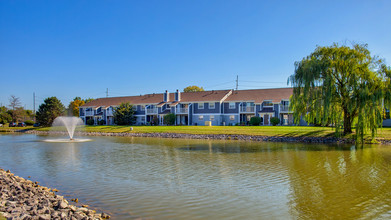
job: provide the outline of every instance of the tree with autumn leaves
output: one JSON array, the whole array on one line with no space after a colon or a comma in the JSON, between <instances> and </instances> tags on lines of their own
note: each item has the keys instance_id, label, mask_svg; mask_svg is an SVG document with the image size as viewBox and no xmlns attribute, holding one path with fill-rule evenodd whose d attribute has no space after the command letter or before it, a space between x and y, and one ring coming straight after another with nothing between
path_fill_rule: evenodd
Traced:
<instances>
[{"instance_id":1,"label":"tree with autumn leaves","mask_svg":"<svg viewBox=\"0 0 391 220\"><path fill-rule=\"evenodd\" d=\"M81 99L81 97L75 97L70 103L68 106L69 115L71 115L77 117L79 116L79 107L83 105L88 102L94 100L91 98L85 99Z\"/></svg>"},{"instance_id":2,"label":"tree with autumn leaves","mask_svg":"<svg viewBox=\"0 0 391 220\"><path fill-rule=\"evenodd\" d=\"M193 86L189 86L185 88L184 88L183 92L197 92L204 91L203 87L199 87L195 85L191 85Z\"/></svg>"}]
</instances>

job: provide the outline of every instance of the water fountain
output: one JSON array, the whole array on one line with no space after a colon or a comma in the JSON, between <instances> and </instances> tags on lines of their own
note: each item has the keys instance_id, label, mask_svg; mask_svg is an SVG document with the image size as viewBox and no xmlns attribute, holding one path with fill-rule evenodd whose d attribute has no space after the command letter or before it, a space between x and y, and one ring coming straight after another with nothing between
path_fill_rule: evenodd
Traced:
<instances>
[{"instance_id":1,"label":"water fountain","mask_svg":"<svg viewBox=\"0 0 391 220\"><path fill-rule=\"evenodd\" d=\"M83 121L80 118L76 117L70 117L60 116L55 119L52 125L52 127L56 130L58 130L58 128L65 128L65 129L69 136L69 139L47 139L44 141L49 142L82 142L91 141L91 139L83 139L77 138L79 139L74 138L74 134L76 129L77 128L84 125Z\"/></svg>"}]
</instances>

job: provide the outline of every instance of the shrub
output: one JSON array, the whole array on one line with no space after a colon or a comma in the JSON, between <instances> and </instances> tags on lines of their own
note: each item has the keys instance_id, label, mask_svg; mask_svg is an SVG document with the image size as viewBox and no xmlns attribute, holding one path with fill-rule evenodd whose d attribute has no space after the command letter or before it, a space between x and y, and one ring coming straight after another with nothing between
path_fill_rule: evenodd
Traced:
<instances>
[{"instance_id":1,"label":"shrub","mask_svg":"<svg viewBox=\"0 0 391 220\"><path fill-rule=\"evenodd\" d=\"M253 126L257 126L261 124L261 117L255 116L253 118L252 116L249 122L249 124Z\"/></svg>"},{"instance_id":2,"label":"shrub","mask_svg":"<svg viewBox=\"0 0 391 220\"><path fill-rule=\"evenodd\" d=\"M35 122L31 120L26 120L24 123L28 126L34 125Z\"/></svg>"},{"instance_id":3,"label":"shrub","mask_svg":"<svg viewBox=\"0 0 391 220\"><path fill-rule=\"evenodd\" d=\"M87 125L94 125L94 119L88 119L86 122Z\"/></svg>"},{"instance_id":4,"label":"shrub","mask_svg":"<svg viewBox=\"0 0 391 220\"><path fill-rule=\"evenodd\" d=\"M106 123L106 121L104 120L99 120L98 123L98 125L105 125Z\"/></svg>"},{"instance_id":5,"label":"shrub","mask_svg":"<svg viewBox=\"0 0 391 220\"><path fill-rule=\"evenodd\" d=\"M280 119L277 117L273 117L270 119L270 123L274 126L275 126L280 123Z\"/></svg>"},{"instance_id":6,"label":"shrub","mask_svg":"<svg viewBox=\"0 0 391 220\"><path fill-rule=\"evenodd\" d=\"M152 125L159 125L159 119L157 117L153 117L151 124Z\"/></svg>"},{"instance_id":7,"label":"shrub","mask_svg":"<svg viewBox=\"0 0 391 220\"><path fill-rule=\"evenodd\" d=\"M174 125L175 123L175 118L176 118L175 114L171 113L166 115L165 115L163 119L164 123L164 124L169 125Z\"/></svg>"}]
</instances>

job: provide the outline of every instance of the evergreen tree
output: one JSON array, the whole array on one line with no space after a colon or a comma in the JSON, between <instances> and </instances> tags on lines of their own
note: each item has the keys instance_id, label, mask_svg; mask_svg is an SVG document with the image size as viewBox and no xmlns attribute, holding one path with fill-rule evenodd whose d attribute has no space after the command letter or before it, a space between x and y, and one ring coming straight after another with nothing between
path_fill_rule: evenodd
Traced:
<instances>
[{"instance_id":1,"label":"evergreen tree","mask_svg":"<svg viewBox=\"0 0 391 220\"><path fill-rule=\"evenodd\" d=\"M56 98L57 97L50 97L45 99L43 104L40 105L38 110L36 114L36 118L37 122L44 126L51 126L55 118L64 114L65 108L61 101Z\"/></svg>"},{"instance_id":2,"label":"evergreen tree","mask_svg":"<svg viewBox=\"0 0 391 220\"><path fill-rule=\"evenodd\" d=\"M136 117L134 116L135 112L132 105L129 103L121 103L121 104L113 109L113 113L114 123L118 125L131 125L135 123L136 121Z\"/></svg>"}]
</instances>

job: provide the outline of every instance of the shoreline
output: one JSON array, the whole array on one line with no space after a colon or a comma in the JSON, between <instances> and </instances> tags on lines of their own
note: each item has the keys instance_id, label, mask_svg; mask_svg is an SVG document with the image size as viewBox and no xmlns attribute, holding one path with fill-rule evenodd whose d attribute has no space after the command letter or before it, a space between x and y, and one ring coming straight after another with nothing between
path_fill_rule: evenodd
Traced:
<instances>
[{"instance_id":1,"label":"shoreline","mask_svg":"<svg viewBox=\"0 0 391 220\"><path fill-rule=\"evenodd\" d=\"M161 138L184 139L194 139L217 140L234 140L245 141L268 142L275 142L298 143L313 143L330 144L334 143L339 144L354 144L356 140L352 139L331 137L313 137L303 136L299 137L279 136L266 136L244 135L217 134L193 134L171 133L138 133L122 132L118 133L114 132L75 132L75 134L82 136L103 136L126 137L144 137ZM48 131L26 130L12 130L9 132L18 133L22 133L44 135L54 134L57 135L62 135L67 134L67 132L59 131ZM379 144L391 144L391 140L379 140Z\"/></svg>"},{"instance_id":2,"label":"shoreline","mask_svg":"<svg viewBox=\"0 0 391 220\"><path fill-rule=\"evenodd\" d=\"M157 133L115 132L75 132L75 134L82 136L103 136L126 137L144 137L161 138L184 139L194 139L217 140L234 140L245 141L268 142L274 142L297 143L306 143L335 144L356 144L354 139L331 137L319 137L301 136L297 137L283 136L261 136L253 135L219 134L197 134L175 133ZM26 130L2 130L0 132L9 133L22 133L42 135L47 135L51 134L58 135L67 135L68 133L64 131L48 131ZM391 140L383 139L379 139L377 144L384 144L389 145L391 144Z\"/></svg>"},{"instance_id":3,"label":"shoreline","mask_svg":"<svg viewBox=\"0 0 391 220\"><path fill-rule=\"evenodd\" d=\"M107 219L111 217L104 213L98 213L94 210L88 209L86 205L81 205L82 207L72 205L62 196L54 194L59 190L57 190L38 185L38 182L32 182L31 180L27 180L12 173L8 170L6 171L0 168L0 217L3 216L7 219L85 219Z\"/></svg>"}]
</instances>

